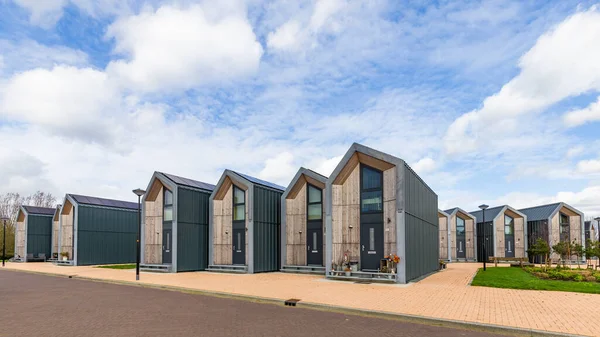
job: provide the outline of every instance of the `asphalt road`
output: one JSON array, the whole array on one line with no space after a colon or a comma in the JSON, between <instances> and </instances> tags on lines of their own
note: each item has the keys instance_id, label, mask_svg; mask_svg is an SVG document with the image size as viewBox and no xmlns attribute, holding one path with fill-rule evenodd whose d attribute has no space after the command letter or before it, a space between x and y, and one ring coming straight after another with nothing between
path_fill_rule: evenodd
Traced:
<instances>
[{"instance_id":1,"label":"asphalt road","mask_svg":"<svg viewBox=\"0 0 600 337\"><path fill-rule=\"evenodd\" d=\"M397 337L416 336L497 336L491 334L397 321L277 305L164 290L80 280L10 271L0 270L0 336L182 336L285 336L289 337L304 336L392 336Z\"/></svg>"}]
</instances>

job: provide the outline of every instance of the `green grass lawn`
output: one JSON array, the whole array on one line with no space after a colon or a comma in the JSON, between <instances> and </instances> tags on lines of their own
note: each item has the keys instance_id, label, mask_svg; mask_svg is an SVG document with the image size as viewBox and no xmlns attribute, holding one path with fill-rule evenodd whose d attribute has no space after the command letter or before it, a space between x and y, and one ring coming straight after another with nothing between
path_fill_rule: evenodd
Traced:
<instances>
[{"instance_id":1,"label":"green grass lawn","mask_svg":"<svg viewBox=\"0 0 600 337\"><path fill-rule=\"evenodd\" d=\"M580 282L553 280L545 280L537 278L518 267L493 267L486 270L488 271L479 270L472 283L473 286L479 286L514 289L541 290L575 292L600 294L600 283L590 282Z\"/></svg>"},{"instance_id":2,"label":"green grass lawn","mask_svg":"<svg viewBox=\"0 0 600 337\"><path fill-rule=\"evenodd\" d=\"M118 265L112 265L98 266L97 268L116 269L134 269L136 268L136 264L122 264Z\"/></svg>"}]
</instances>

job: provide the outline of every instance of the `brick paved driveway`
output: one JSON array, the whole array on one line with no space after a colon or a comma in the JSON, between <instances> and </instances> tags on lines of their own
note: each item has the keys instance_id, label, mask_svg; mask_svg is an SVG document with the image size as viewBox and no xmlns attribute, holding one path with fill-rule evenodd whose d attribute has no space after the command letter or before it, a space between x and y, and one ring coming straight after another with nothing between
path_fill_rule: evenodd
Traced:
<instances>
[{"instance_id":1,"label":"brick paved driveway","mask_svg":"<svg viewBox=\"0 0 600 337\"><path fill-rule=\"evenodd\" d=\"M495 336L485 333L350 315L237 300L146 288L0 270L0 336L290 336L397 336Z\"/></svg>"}]
</instances>

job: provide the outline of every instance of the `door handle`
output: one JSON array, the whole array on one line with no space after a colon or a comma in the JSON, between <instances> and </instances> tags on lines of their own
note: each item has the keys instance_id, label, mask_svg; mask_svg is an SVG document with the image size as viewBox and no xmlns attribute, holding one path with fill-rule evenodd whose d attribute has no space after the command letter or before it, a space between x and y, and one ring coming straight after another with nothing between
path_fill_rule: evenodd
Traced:
<instances>
[{"instance_id":1,"label":"door handle","mask_svg":"<svg viewBox=\"0 0 600 337\"><path fill-rule=\"evenodd\" d=\"M233 249L235 252L235 245L233 245Z\"/></svg>"},{"instance_id":2,"label":"door handle","mask_svg":"<svg viewBox=\"0 0 600 337\"><path fill-rule=\"evenodd\" d=\"M364 251L364 247L365 248L363 244L362 246L362 251Z\"/></svg>"},{"instance_id":3,"label":"door handle","mask_svg":"<svg viewBox=\"0 0 600 337\"><path fill-rule=\"evenodd\" d=\"M310 250L310 246L307 246L307 250L311 251Z\"/></svg>"}]
</instances>

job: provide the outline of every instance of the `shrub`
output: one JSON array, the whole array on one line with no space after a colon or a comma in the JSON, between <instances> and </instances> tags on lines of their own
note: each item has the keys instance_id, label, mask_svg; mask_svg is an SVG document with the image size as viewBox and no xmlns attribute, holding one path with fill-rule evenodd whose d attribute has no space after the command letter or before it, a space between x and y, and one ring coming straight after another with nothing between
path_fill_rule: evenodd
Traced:
<instances>
[{"instance_id":1,"label":"shrub","mask_svg":"<svg viewBox=\"0 0 600 337\"><path fill-rule=\"evenodd\" d=\"M577 282L581 282L585 280L584 276L580 274L574 274L572 279Z\"/></svg>"}]
</instances>

